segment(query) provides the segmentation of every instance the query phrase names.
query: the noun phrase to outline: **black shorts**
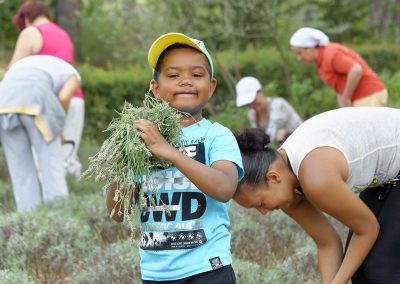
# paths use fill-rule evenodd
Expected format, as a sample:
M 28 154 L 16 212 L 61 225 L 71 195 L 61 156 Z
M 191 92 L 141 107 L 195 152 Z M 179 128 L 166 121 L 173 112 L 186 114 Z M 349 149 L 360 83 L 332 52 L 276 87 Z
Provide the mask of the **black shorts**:
M 167 281 L 142 280 L 142 284 L 236 284 L 236 279 L 234 271 L 231 265 L 227 265 L 218 269 L 198 274 L 185 278 L 177 280 Z
M 363 202 L 367 205 L 377 218 L 380 228 L 377 240 L 361 266 L 352 278 L 352 284 L 367 284 L 374 283 L 391 284 L 400 283 L 400 195 L 400 184 L 388 191 L 385 197 L 386 188 L 368 188 L 361 192 L 360 197 Z M 350 231 L 346 246 L 347 248 L 352 232 Z

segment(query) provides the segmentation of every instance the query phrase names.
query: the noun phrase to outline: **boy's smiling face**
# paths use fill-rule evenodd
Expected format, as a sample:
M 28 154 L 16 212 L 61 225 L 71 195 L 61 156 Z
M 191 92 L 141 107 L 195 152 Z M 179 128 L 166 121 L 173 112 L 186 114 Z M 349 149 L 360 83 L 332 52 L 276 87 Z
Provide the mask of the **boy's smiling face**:
M 190 113 L 198 122 L 202 117 L 202 109 L 207 103 L 211 97 L 216 87 L 216 79 L 212 78 L 207 68 L 208 60 L 204 54 L 192 48 L 179 48 L 169 51 L 163 59 L 159 76 L 157 80 L 151 80 L 151 86 L 154 96 L 169 103 L 171 107 L 178 109 L 178 110 Z

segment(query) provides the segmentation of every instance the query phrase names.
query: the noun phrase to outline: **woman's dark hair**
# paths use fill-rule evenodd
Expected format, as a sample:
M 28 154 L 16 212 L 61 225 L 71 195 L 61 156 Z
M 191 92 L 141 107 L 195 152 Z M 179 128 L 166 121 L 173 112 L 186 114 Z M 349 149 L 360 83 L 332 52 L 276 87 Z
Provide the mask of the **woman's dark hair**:
M 190 48 L 197 51 L 201 53 L 201 52 L 194 48 L 190 46 L 185 44 L 176 43 L 166 48 L 161 54 L 158 59 L 156 66 L 154 70 L 153 78 L 154 78 L 157 82 L 162 68 L 164 59 L 168 53 L 170 53 L 172 50 L 186 48 Z M 211 67 L 210 63 L 206 57 L 204 54 L 205 60 L 207 63 L 207 70 L 210 76 L 210 78 L 212 77 L 211 72 Z
M 242 155 L 243 164 L 245 173 L 244 177 L 241 181 L 241 183 L 245 182 L 251 184 L 260 184 L 265 183 L 265 176 L 268 170 L 271 163 L 276 160 L 278 156 L 278 152 L 274 149 L 266 146 L 271 142 L 269 136 L 260 129 L 256 128 L 250 128 L 243 131 L 244 132 L 236 133 L 235 136 L 237 141 Z
M 17 13 L 12 19 L 13 22 L 18 28 L 21 32 L 26 26 L 25 23 L 25 19 L 27 19 L 31 22 L 33 22 L 37 17 L 41 16 L 45 16 L 49 19 L 49 10 L 48 5 L 44 3 L 36 0 L 28 0 L 21 5 Z

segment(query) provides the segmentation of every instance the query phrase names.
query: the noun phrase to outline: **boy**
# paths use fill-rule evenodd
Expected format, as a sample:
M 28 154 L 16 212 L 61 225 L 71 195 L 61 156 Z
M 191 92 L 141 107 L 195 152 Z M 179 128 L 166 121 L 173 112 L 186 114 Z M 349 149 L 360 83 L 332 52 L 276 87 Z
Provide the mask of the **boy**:
M 150 48 L 148 55 L 149 64 L 154 70 L 154 77 L 150 83 L 154 96 L 167 102 L 173 107 L 181 111 L 188 112 L 192 116 L 182 118 L 180 123 L 183 128 L 183 143 L 186 149 L 186 155 L 166 142 L 154 124 L 146 120 L 142 120 L 136 123 L 137 129 L 141 131 L 140 135 L 149 150 L 160 159 L 169 160 L 175 167 L 157 171 L 154 175 L 158 189 L 155 195 L 145 189 L 147 204 L 140 217 L 142 231 L 140 245 L 142 284 L 157 283 L 236 283 L 235 276 L 231 264 L 229 221 L 228 212 L 229 202 L 235 191 L 238 182 L 243 176 L 242 162 L 238 146 L 232 133 L 228 129 L 217 123 L 213 123 L 202 117 L 202 109 L 210 99 L 218 83 L 213 76 L 212 59 L 203 42 L 188 37 L 179 33 L 168 33 L 158 38 Z M 110 213 L 115 204 L 113 198 L 117 186 L 112 186 L 108 192 L 107 205 Z M 121 221 L 123 216 L 113 216 L 117 221 Z M 150 201 L 153 196 L 155 200 L 155 206 Z M 168 207 L 169 213 L 165 209 L 164 203 Z

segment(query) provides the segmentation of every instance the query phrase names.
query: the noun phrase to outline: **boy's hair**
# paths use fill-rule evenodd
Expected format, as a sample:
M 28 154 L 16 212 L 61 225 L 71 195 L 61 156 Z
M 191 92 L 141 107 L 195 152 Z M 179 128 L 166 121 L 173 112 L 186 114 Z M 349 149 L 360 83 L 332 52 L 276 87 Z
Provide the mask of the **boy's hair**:
M 168 33 L 161 36 L 154 41 L 149 50 L 148 55 L 148 61 L 150 66 L 155 70 L 158 65 L 160 61 L 162 65 L 162 60 L 161 56 L 165 57 L 165 54 L 171 50 L 177 48 L 186 48 L 190 47 L 202 53 L 206 56 L 210 69 L 209 71 L 211 78 L 214 76 L 214 71 L 213 64 L 211 56 L 203 42 L 199 40 L 191 38 L 181 33 Z M 176 47 L 169 48 L 174 45 Z M 156 76 L 153 77 L 156 79 Z M 160 69 L 157 70 L 160 71 Z
M 198 50 L 192 47 L 185 44 L 177 43 L 167 47 L 161 54 L 159 57 L 156 65 L 153 72 L 153 77 L 157 82 L 163 66 L 163 63 L 164 59 L 172 50 L 186 48 L 190 48 L 194 50 L 198 51 Z M 210 78 L 212 78 L 212 74 L 210 62 L 207 59 L 207 70 L 210 76 Z
M 26 27 L 25 23 L 25 19 L 30 20 L 28 21 L 33 22 L 37 17 L 41 16 L 45 16 L 49 19 L 49 10 L 48 5 L 40 1 L 32 0 L 28 0 L 21 5 L 16 15 L 12 17 L 12 21 L 18 28 L 21 32 Z

